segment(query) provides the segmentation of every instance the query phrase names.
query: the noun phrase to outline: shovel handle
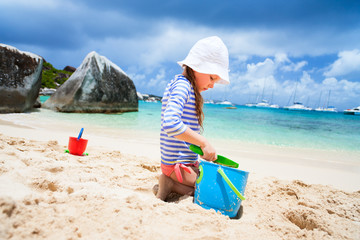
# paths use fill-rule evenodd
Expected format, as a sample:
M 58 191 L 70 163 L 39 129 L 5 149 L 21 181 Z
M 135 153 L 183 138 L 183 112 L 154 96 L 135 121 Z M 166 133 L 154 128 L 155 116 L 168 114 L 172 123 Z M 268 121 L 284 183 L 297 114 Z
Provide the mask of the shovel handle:
M 192 145 L 189 146 L 189 149 L 195 153 L 200 154 L 198 155 L 203 155 L 203 153 L 202 149 L 198 146 L 192 144 Z
M 217 159 L 213 162 L 215 163 L 234 168 L 238 168 L 239 164 L 231 160 L 220 155 L 217 155 Z M 202 156 L 203 154 L 203 153 L 202 149 L 198 146 L 194 145 L 190 145 L 189 148 L 189 149 L 195 153 L 196 153 Z
M 79 141 L 83 133 L 84 129 L 85 128 L 81 128 L 81 129 L 78 136 L 77 140 Z

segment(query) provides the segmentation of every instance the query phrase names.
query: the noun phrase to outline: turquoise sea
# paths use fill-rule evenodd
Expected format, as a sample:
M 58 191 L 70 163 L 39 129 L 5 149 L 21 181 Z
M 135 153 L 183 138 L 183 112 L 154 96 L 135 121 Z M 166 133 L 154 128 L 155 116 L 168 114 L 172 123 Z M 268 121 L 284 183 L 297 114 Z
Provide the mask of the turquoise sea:
M 332 113 L 309 111 L 292 111 L 281 109 L 253 108 L 244 106 L 236 106 L 236 109 L 227 109 L 224 105 L 208 104 L 204 104 L 205 119 L 204 124 L 204 136 L 213 139 L 265 144 L 272 145 L 316 149 L 327 149 L 351 151 L 360 151 L 360 116 L 348 115 L 341 113 Z M 89 114 L 67 113 L 59 113 L 47 110 L 38 112 L 37 114 L 43 114 L 43 117 L 54 118 L 65 121 L 90 124 L 105 128 L 114 129 L 142 130 L 152 132 L 157 135 L 160 130 L 160 123 L 161 103 L 145 102 L 139 100 L 139 111 L 135 112 L 120 114 Z M 49 97 L 41 96 L 41 101 L 43 102 Z

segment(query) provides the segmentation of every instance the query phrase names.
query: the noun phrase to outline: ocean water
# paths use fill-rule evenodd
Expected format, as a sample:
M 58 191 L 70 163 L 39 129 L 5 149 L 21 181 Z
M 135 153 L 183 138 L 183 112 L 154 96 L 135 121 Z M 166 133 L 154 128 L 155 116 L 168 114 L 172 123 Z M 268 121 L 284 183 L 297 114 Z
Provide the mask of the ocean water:
M 345 115 L 342 113 L 332 113 L 309 111 L 292 111 L 281 109 L 254 108 L 243 106 L 236 106 L 236 109 L 226 109 L 224 105 L 208 104 L 204 104 L 204 111 L 205 116 L 204 127 L 204 136 L 210 139 L 216 139 L 228 141 L 234 140 L 244 142 L 281 146 L 316 149 L 330 149 L 342 151 L 360 151 L 360 116 Z M 60 113 L 48 110 L 42 110 L 29 114 L 36 114 L 39 119 L 52 118 L 63 121 L 82 123 L 99 127 L 113 129 L 143 130 L 158 134 L 160 130 L 160 125 L 161 103 L 151 103 L 139 101 L 139 111 L 135 112 L 120 114 L 98 114 Z M 41 96 L 41 101 L 44 102 L 48 97 Z
M 226 139 L 235 139 L 248 142 L 282 146 L 317 149 L 330 149 L 341 150 L 360 151 L 360 117 L 345 115 L 342 113 L 332 113 L 309 111 L 291 111 L 283 109 L 254 108 L 243 106 L 239 106 L 235 109 L 225 109 L 218 105 L 208 105 L 205 110 L 206 118 L 206 131 L 209 136 Z

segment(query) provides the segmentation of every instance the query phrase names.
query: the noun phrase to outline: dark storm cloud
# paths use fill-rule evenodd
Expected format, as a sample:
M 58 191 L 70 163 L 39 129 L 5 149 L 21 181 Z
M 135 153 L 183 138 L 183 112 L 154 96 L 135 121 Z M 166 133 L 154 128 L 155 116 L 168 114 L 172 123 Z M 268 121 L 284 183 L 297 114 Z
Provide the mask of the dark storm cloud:
M 339 105 L 357 105 L 360 86 L 358 75 L 360 52 L 360 1 L 356 0 L 339 1 L 331 0 L 264 0 L 200 1 L 196 0 L 172 1 L 163 1 L 73 0 L 0 0 L 0 42 L 41 55 L 56 67 L 61 68 L 67 65 L 78 66 L 89 52 L 94 51 L 107 57 L 131 75 L 139 91 L 159 94 L 170 76 L 177 74 L 180 69 L 176 62 L 184 58 L 192 45 L 201 38 L 213 35 L 219 35 L 229 48 L 231 62 L 231 90 L 237 91 L 232 100 L 242 104 L 250 94 L 258 93 L 266 81 L 268 86 L 277 86 L 279 94 L 278 98 L 279 104 L 281 96 L 290 96 L 297 80 L 301 79 L 304 99 L 311 96 L 318 99 L 318 88 L 331 89 L 334 96 L 349 98 L 339 101 Z M 218 87 L 212 91 L 215 95 L 224 95 L 230 89 Z
M 277 28 L 282 27 L 301 26 L 305 27 L 324 26 L 334 28 L 351 28 L 360 24 L 360 1 L 315 0 L 294 0 L 290 1 L 276 0 L 270 1 L 266 0 L 258 1 L 249 0 L 243 1 L 218 1 L 214 0 L 206 1 L 195 1 L 191 0 L 179 1 L 125 1 L 107 0 L 101 1 L 91 0 L 82 1 L 90 6 L 102 9 L 117 9 L 139 18 L 144 19 L 176 19 L 180 21 L 189 21 L 204 25 L 232 28 L 243 27 L 272 27 Z
M 136 19 L 128 16 L 120 11 L 112 11 L 104 9 L 99 12 L 95 5 L 90 8 L 85 5 L 77 4 L 76 9 L 66 8 L 69 6 L 62 6 L 55 8 L 42 8 L 28 9 L 28 7 L 20 6 L 10 8 L 11 11 L 5 11 L 0 14 L 0 41 L 15 45 L 19 44 L 36 45 L 52 48 L 61 49 L 76 49 L 90 39 L 95 40 L 104 39 L 108 37 L 133 37 L 137 35 L 143 34 L 147 31 L 151 30 L 151 20 L 143 21 L 139 21 Z
M 33 8 L 19 5 L 11 6 L 0 13 L 0 41 L 15 45 L 20 44 L 35 45 L 60 49 L 74 49 L 78 48 L 90 39 L 95 40 L 110 38 L 130 38 L 152 34 L 156 34 L 158 23 L 173 21 L 179 26 L 188 24 L 231 31 L 245 29 L 285 30 L 291 33 L 308 35 L 310 31 L 314 34 L 326 31 L 334 33 L 340 28 L 342 32 L 360 27 L 360 1 L 329 1 L 320 0 L 270 1 L 266 0 L 260 1 L 160 1 L 127 1 L 105 0 L 101 1 L 89 0 L 66 2 L 54 8 L 49 8 L 40 6 Z

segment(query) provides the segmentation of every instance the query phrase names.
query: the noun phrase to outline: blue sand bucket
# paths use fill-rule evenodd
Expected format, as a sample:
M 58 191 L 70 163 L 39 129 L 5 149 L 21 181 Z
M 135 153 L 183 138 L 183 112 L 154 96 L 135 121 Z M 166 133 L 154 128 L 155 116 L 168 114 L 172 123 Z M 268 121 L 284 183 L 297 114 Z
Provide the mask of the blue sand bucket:
M 194 202 L 202 207 L 206 209 L 213 209 L 219 211 L 223 214 L 228 216 L 231 218 L 235 218 L 240 208 L 242 200 L 246 199 L 243 197 L 248 177 L 248 172 L 237 169 L 219 165 L 211 162 L 201 160 L 199 166 L 200 174 L 196 182 L 194 197 Z

